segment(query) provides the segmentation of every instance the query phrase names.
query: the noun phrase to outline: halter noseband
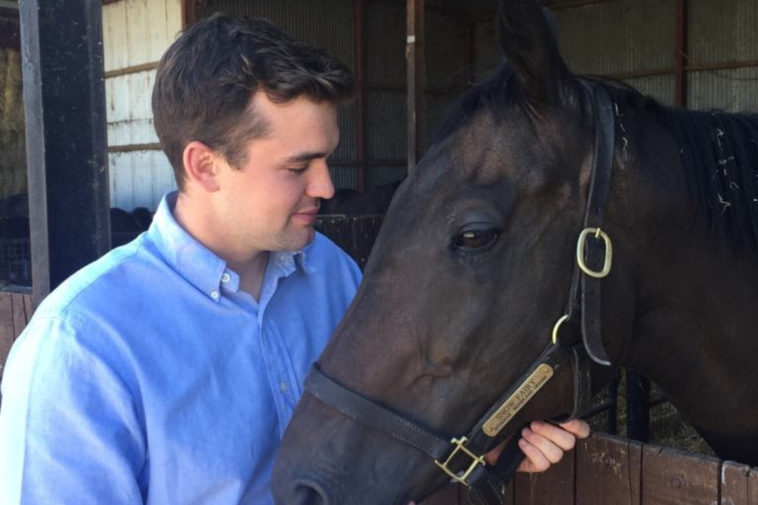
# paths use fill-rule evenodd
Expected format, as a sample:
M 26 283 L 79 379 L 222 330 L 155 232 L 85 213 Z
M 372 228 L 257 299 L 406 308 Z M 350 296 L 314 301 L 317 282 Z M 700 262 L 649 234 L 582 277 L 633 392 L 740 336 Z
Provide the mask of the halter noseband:
M 566 314 L 557 321 L 553 329 L 552 340 L 522 376 L 506 390 L 466 435 L 451 438 L 439 435 L 347 388 L 322 372 L 318 364 L 314 365 L 305 382 L 305 391 L 359 423 L 383 432 L 431 457 L 439 468 L 452 479 L 469 488 L 469 500 L 475 504 L 503 504 L 503 488 L 524 457 L 517 445 L 518 436 L 511 439 L 495 465 L 488 466 L 483 456 L 499 442 L 496 437 L 518 412 L 556 373 L 569 364 L 573 371 L 573 408 L 567 419 L 575 418 L 587 411 L 591 398 L 589 358 L 602 365 L 611 365 L 602 342 L 601 325 L 601 279 L 610 273 L 612 258 L 612 241 L 602 229 L 612 172 L 615 124 L 613 108 L 606 90 L 601 86 L 581 81 L 588 96 L 593 119 L 594 141 L 590 184 L 582 231 L 579 235 L 575 262 Z M 581 326 L 581 342 L 577 337 L 562 339 L 560 330 L 566 321 Z

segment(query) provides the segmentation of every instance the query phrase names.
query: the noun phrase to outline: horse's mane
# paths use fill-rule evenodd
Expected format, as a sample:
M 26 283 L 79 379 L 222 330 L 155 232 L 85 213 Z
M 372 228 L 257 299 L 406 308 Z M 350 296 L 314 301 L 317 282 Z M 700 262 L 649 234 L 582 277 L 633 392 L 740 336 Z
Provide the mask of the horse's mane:
M 605 88 L 610 92 L 613 102 L 626 109 L 649 114 L 666 128 L 676 140 L 685 177 L 690 194 L 714 236 L 724 240 L 735 249 L 758 250 L 758 114 L 728 113 L 720 110 L 698 111 L 665 106 L 625 85 L 605 83 Z
M 628 111 L 633 110 L 651 116 L 669 130 L 677 142 L 689 192 L 702 216 L 715 236 L 719 237 L 735 248 L 758 249 L 758 114 L 739 114 L 720 111 L 697 111 L 665 106 L 620 82 L 593 80 L 604 86 L 615 103 Z M 452 104 L 443 124 L 433 139 L 432 145 L 439 143 L 466 124 L 481 111 L 486 109 L 494 113 L 496 118 L 503 116 L 508 108 L 515 105 L 522 108 L 527 115 L 531 112 L 508 64 L 503 64 L 487 79 L 480 84 L 473 86 Z

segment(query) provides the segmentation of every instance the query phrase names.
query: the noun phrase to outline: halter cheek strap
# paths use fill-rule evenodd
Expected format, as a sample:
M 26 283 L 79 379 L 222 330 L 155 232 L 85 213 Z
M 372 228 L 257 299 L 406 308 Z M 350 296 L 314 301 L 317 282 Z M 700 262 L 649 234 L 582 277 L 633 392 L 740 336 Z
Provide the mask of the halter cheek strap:
M 353 420 L 387 434 L 429 456 L 448 477 L 468 487 L 468 498 L 474 505 L 502 505 L 504 501 L 503 487 L 513 475 L 524 456 L 517 445 L 518 437 L 513 435 L 495 466 L 488 465 L 483 456 L 502 439 L 503 428 L 509 424 L 521 408 L 563 367 L 570 366 L 573 372 L 573 407 L 566 419 L 576 418 L 588 410 L 591 397 L 590 360 L 606 365 L 611 364 L 602 342 L 600 318 L 601 314 L 600 281 L 611 271 L 612 245 L 609 237 L 602 229 L 612 170 L 615 125 L 612 106 L 604 88 L 581 81 L 587 93 L 593 119 L 594 141 L 591 175 L 583 230 L 579 235 L 576 258 L 566 315 L 560 318 L 554 327 L 552 341 L 516 382 L 504 392 L 465 436 L 449 437 L 436 433 L 351 390 L 323 373 L 318 365 L 314 365 L 305 383 L 305 391 Z M 582 331 L 565 332 L 564 323 Z

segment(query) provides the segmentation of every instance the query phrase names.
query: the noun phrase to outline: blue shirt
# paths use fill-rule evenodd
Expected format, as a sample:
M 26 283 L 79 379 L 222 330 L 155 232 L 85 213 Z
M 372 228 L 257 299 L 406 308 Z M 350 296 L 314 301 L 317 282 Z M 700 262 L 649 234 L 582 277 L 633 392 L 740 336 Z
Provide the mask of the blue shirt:
M 270 479 L 274 456 L 295 405 L 301 395 L 304 378 L 353 298 L 361 275 L 356 263 L 320 233 L 300 252 L 270 252 L 259 301 L 239 289 L 239 278 L 223 261 L 185 232 L 170 214 L 176 197 L 173 193 L 162 200 L 150 229 L 132 242 L 114 250 L 75 274 L 46 298 L 11 351 L 4 373 L 0 417 L 0 503 L 138 504 L 271 504 Z

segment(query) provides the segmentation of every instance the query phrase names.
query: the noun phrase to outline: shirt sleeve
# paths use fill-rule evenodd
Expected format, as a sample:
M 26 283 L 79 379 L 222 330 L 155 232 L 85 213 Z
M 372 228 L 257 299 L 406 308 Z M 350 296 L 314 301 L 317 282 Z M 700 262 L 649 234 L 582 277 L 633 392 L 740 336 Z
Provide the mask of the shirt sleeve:
M 0 502 L 6 504 L 58 503 L 63 504 L 142 504 L 145 498 L 140 483 L 146 472 L 146 447 L 138 404 L 131 389 L 117 368 L 118 360 L 102 351 L 114 347 L 106 344 L 107 334 L 70 319 L 41 317 L 33 320 L 13 347 L 4 372 L 0 413 Z

